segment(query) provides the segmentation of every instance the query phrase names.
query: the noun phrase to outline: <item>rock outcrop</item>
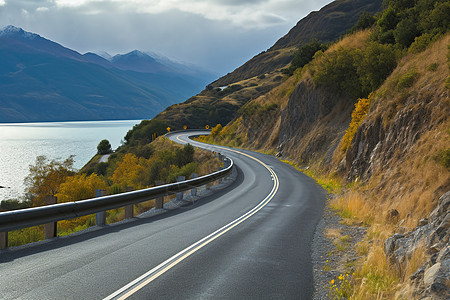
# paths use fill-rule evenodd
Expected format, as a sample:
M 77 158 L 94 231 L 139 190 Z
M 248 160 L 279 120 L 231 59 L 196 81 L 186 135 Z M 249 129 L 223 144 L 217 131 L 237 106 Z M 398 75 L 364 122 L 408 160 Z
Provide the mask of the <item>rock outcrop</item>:
M 331 162 L 332 154 L 343 135 L 350 121 L 351 112 L 353 108 L 353 99 L 339 95 L 322 88 L 316 88 L 310 80 L 305 80 L 298 84 L 289 98 L 287 105 L 281 112 L 281 120 L 279 134 L 279 144 L 282 145 L 284 156 L 298 157 L 301 162 L 307 163 L 314 158 L 329 158 L 324 160 L 324 164 Z
M 411 283 L 414 287 L 414 292 L 412 296 L 416 299 L 450 299 L 450 248 L 449 239 L 450 217 L 450 191 L 440 197 L 437 208 L 430 214 L 429 218 L 420 220 L 416 229 L 406 234 L 396 234 L 387 239 L 385 243 L 385 249 L 386 257 L 390 265 L 397 269 L 400 275 L 404 274 L 408 262 L 415 251 L 419 251 L 421 246 L 426 254 L 430 256 L 429 260 L 410 276 Z
M 383 121 L 381 116 L 364 123 L 358 129 L 356 133 L 351 147 L 346 154 L 346 159 L 349 181 L 359 177 L 363 179 L 368 179 L 377 169 L 381 169 L 385 166 L 390 165 L 392 159 L 396 156 L 402 156 L 411 148 L 424 132 L 430 129 L 429 123 L 430 119 L 431 111 L 426 104 L 420 103 L 420 99 L 414 99 L 418 104 L 405 107 L 397 113 L 394 119 L 387 128 L 383 125 Z

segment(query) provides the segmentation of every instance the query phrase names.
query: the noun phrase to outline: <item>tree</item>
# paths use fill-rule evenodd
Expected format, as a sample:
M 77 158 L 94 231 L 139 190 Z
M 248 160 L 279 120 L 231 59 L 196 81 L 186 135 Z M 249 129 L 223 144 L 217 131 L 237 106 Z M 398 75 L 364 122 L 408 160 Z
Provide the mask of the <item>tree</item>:
M 140 187 L 139 177 L 145 169 L 141 163 L 142 159 L 141 160 L 131 153 L 126 153 L 123 158 L 122 161 L 118 162 L 116 170 L 115 170 L 112 178 L 114 183 L 124 186 L 132 186 L 136 188 Z
M 61 202 L 65 202 L 81 200 L 85 199 L 94 198 L 96 189 L 106 189 L 107 186 L 104 180 L 101 179 L 98 175 L 94 174 L 88 176 L 85 174 L 75 174 L 77 175 L 67 177 L 65 181 L 60 186 L 57 194 L 56 195 L 60 203 Z
M 361 125 L 369 110 L 372 96 L 372 94 L 365 98 L 360 98 L 355 105 L 355 109 L 353 111 L 351 116 L 352 118 L 351 122 L 343 138 L 341 146 L 341 150 L 345 152 L 350 146 L 352 142 L 354 136 L 359 126 Z
M 417 28 L 416 21 L 411 18 L 406 18 L 408 19 L 404 19 L 398 23 L 395 30 L 394 31 L 394 35 L 396 42 L 404 47 L 409 47 L 414 40 L 419 34 L 420 33 L 418 29 Z
M 38 206 L 45 205 L 45 197 L 49 195 L 54 196 L 57 194 L 60 184 L 65 181 L 66 177 L 75 174 L 73 167 L 74 160 L 73 154 L 63 161 L 53 160 L 49 161 L 46 156 L 37 156 L 35 165 L 29 165 L 29 175 L 23 180 L 27 188 L 27 198 L 31 201 L 33 206 Z
M 212 127 L 211 133 L 211 136 L 214 137 L 215 137 L 221 132 L 223 128 L 221 124 L 216 125 L 213 129 Z
M 314 84 L 324 86 L 335 92 L 344 93 L 354 97 L 358 97 L 362 96 L 362 88 L 359 76 L 357 72 L 357 63 L 361 58 L 361 50 L 352 48 L 343 48 L 341 47 L 336 50 L 324 53 L 320 58 L 315 67 L 313 78 Z
M 187 144 L 182 148 L 180 148 L 176 150 L 175 158 L 176 164 L 179 168 L 183 167 L 183 166 L 193 162 L 193 158 L 195 150 L 193 146 L 191 144 Z
M 375 24 L 376 20 L 376 19 L 373 15 L 368 12 L 365 11 L 361 13 L 357 22 L 349 31 L 350 33 L 366 29 L 371 27 Z
M 363 95 L 366 95 L 375 90 L 383 83 L 389 74 L 393 71 L 397 64 L 397 56 L 393 46 L 381 44 L 374 42 L 372 42 L 363 50 L 361 59 L 356 62 L 358 68 L 358 72 L 362 85 Z
M 110 142 L 106 139 L 104 139 L 98 144 L 97 148 L 98 152 L 97 153 L 101 155 L 106 154 L 112 153 L 112 150 Z
M 377 24 L 381 29 L 384 33 L 390 30 L 394 30 L 399 20 L 396 11 L 391 6 L 383 11 L 382 16 L 378 19 Z
M 328 47 L 324 44 L 320 43 L 317 39 L 313 39 L 312 41 L 306 44 L 301 47 L 295 52 L 294 57 L 288 69 L 284 70 L 284 73 L 290 76 L 293 74 L 296 69 L 304 67 L 307 64 L 313 59 L 314 54 L 318 51 L 325 51 Z

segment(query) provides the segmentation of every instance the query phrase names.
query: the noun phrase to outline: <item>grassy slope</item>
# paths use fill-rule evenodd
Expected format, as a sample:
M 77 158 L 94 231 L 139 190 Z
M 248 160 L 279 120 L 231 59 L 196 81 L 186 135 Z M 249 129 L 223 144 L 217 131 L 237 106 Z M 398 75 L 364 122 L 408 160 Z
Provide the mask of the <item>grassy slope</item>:
M 211 128 L 217 124 L 225 125 L 236 117 L 238 109 L 250 100 L 254 99 L 279 85 L 280 70 L 288 66 L 294 56 L 295 50 L 315 38 L 325 42 L 330 42 L 338 38 L 354 25 L 360 14 L 364 11 L 374 13 L 381 9 L 381 0 L 336 0 L 317 12 L 313 12 L 303 19 L 272 47 L 256 56 L 237 69 L 212 83 L 201 93 L 180 104 L 172 105 L 155 117 L 165 121 L 174 129 L 181 129 L 185 124 L 189 128 L 201 128 L 208 124 Z M 217 88 L 239 84 L 249 80 L 259 85 L 247 90 L 245 94 L 240 91 L 226 94 L 217 92 Z
M 399 288 L 394 285 L 409 277 L 427 256 L 423 253 L 416 254 L 406 270 L 407 274 L 395 274 L 385 263 L 384 250 L 384 240 L 395 232 L 405 232 L 416 226 L 418 220 L 427 216 L 436 205 L 438 197 L 450 189 L 450 173 L 443 160 L 450 143 L 450 103 L 445 83 L 449 75 L 447 56 L 450 36 L 448 34 L 419 54 L 408 54 L 399 61 L 398 66 L 374 94 L 370 110 L 360 128 L 360 141 L 367 142 L 367 133 L 381 120 L 381 127 L 376 133 L 379 139 L 374 141 L 385 148 L 381 151 L 372 150 L 364 160 L 371 161 L 371 172 L 361 180 L 347 181 L 350 169 L 346 164 L 346 159 L 356 159 L 341 150 L 340 143 L 351 118 L 347 100 L 334 95 L 328 95 L 336 98 L 331 113 L 316 120 L 303 135 L 297 135 L 288 148 L 283 147 L 283 155 L 295 163 L 312 166 L 312 173 L 328 182 L 332 178 L 341 182 L 342 194 L 333 201 L 333 207 L 339 209 L 349 224 L 363 222 L 370 227 L 367 237 L 358 247 L 365 259 L 361 261 L 357 272 L 359 286 L 355 291 L 354 297 L 370 298 L 381 289 L 385 298 L 392 297 Z M 311 75 L 307 67 L 266 94 L 248 103 L 240 110 L 241 116 L 222 130 L 215 138 L 214 142 L 254 149 L 270 153 L 278 153 L 281 136 L 280 125 L 285 118 L 290 96 L 299 85 L 305 84 L 310 92 L 318 89 L 311 84 Z M 368 36 L 368 32 L 360 32 L 342 39 L 328 51 L 342 47 L 363 47 Z M 319 136 L 332 134 L 331 138 L 319 148 L 313 148 L 316 155 L 305 155 L 316 142 Z M 401 216 L 396 220 L 387 221 L 387 212 L 395 208 Z M 266 110 L 269 104 L 276 105 L 276 109 Z

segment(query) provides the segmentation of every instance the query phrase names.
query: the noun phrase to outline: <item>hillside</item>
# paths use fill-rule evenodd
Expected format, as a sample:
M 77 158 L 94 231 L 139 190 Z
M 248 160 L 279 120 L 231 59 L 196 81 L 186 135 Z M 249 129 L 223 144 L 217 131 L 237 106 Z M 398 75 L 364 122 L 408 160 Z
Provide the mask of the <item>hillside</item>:
M 178 102 L 200 91 L 213 76 L 206 73 L 190 71 L 186 72 L 187 67 L 174 64 L 164 64 L 144 53 L 136 51 L 123 55 L 117 55 L 110 61 L 92 53 L 82 55 L 33 33 L 26 32 L 19 28 L 9 26 L 0 31 L 0 122 L 63 121 L 86 120 L 133 119 L 151 118 L 167 106 Z
M 450 135 L 450 71 L 450 25 L 447 18 L 450 8 L 449 1 L 419 1 L 413 2 L 386 1 L 387 7 L 366 27 L 344 37 L 324 50 L 317 51 L 312 59 L 267 93 L 248 102 L 239 109 L 237 117 L 225 127 L 217 126 L 205 141 L 256 150 L 275 155 L 318 179 L 334 196 L 329 205 L 343 218 L 342 223 L 368 232 L 353 250 L 361 257 L 356 261 L 340 261 L 339 273 L 353 276 L 344 286 L 342 275 L 330 282 L 330 293 L 352 299 L 446 299 L 450 296 L 448 277 L 450 269 L 449 247 Z
M 234 118 L 239 108 L 250 100 L 262 95 L 281 83 L 282 74 L 281 70 L 289 65 L 293 58 L 297 49 L 315 38 L 325 42 L 330 42 L 337 39 L 353 26 L 363 11 L 373 14 L 381 10 L 381 0 L 337 0 L 326 6 L 317 12 L 313 12 L 303 19 L 299 21 L 295 27 L 272 47 L 256 56 L 234 71 L 213 82 L 199 94 L 182 103 L 170 106 L 155 118 L 167 121 L 174 128 L 181 128 L 185 125 L 191 128 L 199 128 L 207 125 L 214 126 L 219 123 L 226 124 Z

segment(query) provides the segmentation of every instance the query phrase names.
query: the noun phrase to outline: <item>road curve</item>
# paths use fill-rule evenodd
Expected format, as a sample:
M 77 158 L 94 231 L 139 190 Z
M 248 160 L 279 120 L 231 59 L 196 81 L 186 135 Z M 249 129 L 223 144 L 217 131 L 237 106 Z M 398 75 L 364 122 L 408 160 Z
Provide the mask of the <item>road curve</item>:
M 207 148 L 225 154 L 233 159 L 237 167 L 237 180 L 228 187 L 189 206 L 152 218 L 141 218 L 134 221 L 64 238 L 59 238 L 32 246 L 0 252 L 0 299 L 218 299 L 310 299 L 313 293 L 312 270 L 310 248 L 315 226 L 319 219 L 325 203 L 325 193 L 314 181 L 273 157 L 248 151 L 205 145 L 187 139 L 192 133 L 173 133 L 170 138 L 179 142 L 189 142 L 195 146 Z

